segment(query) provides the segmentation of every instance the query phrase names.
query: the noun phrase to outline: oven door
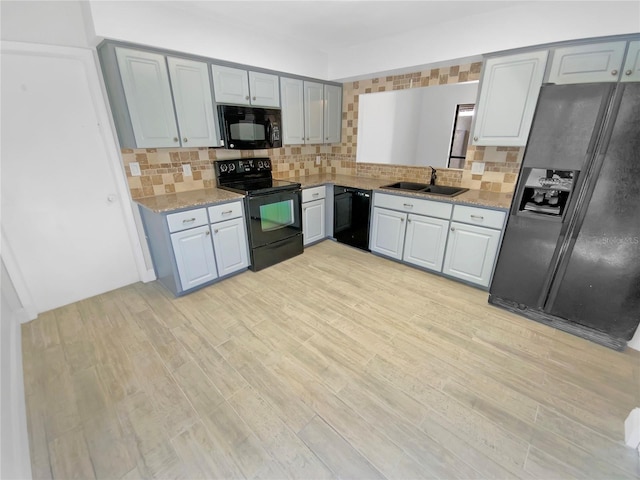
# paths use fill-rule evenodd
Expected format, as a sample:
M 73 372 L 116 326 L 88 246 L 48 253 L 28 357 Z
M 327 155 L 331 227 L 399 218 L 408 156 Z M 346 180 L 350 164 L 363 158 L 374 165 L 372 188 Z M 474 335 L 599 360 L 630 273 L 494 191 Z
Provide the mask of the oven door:
M 270 193 L 257 196 L 249 196 L 247 200 L 249 236 L 252 248 L 263 246 L 289 238 L 302 233 L 301 209 L 301 189 Z

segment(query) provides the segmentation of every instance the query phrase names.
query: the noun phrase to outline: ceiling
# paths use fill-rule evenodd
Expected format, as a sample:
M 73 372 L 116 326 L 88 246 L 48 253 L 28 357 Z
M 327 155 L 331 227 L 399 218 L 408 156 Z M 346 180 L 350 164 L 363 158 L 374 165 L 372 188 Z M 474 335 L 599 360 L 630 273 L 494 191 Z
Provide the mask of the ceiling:
M 480 0 L 470 1 L 425 1 L 362 1 L 358 0 L 338 1 L 188 1 L 175 2 L 172 6 L 196 15 L 209 17 L 214 22 L 232 22 L 252 31 L 265 31 L 265 36 L 298 43 L 312 49 L 327 52 L 393 36 L 413 30 L 423 30 L 433 25 L 457 21 L 462 25 L 465 17 L 513 7 L 514 3 L 522 4 L 533 2 L 485 1 Z

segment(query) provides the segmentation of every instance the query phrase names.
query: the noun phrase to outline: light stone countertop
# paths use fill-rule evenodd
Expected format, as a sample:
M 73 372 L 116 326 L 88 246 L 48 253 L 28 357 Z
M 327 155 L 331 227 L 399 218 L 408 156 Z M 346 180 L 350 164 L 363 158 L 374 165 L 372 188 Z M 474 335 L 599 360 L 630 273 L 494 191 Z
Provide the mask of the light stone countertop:
M 305 188 L 327 184 L 340 185 L 369 190 L 379 190 L 398 195 L 442 201 L 458 204 L 464 204 L 497 209 L 508 210 L 511 204 L 513 193 L 500 193 L 477 190 L 469 190 L 459 195 L 452 197 L 391 189 L 381 189 L 382 186 L 394 183 L 394 180 L 331 174 L 321 174 L 317 175 L 303 176 L 283 179 L 300 183 Z M 142 198 L 134 200 L 139 204 L 157 213 L 163 213 L 193 207 L 224 203 L 234 200 L 242 199 L 244 195 L 213 187 L 205 189 Z
M 513 193 L 500 193 L 481 190 L 469 190 L 463 193 L 453 197 L 424 193 L 404 191 L 395 189 L 383 189 L 382 186 L 394 183 L 396 180 L 370 178 L 344 175 L 328 174 L 318 174 L 320 175 L 301 176 L 286 179 L 301 183 L 303 188 L 311 187 L 330 183 L 337 185 L 346 186 L 370 190 L 379 190 L 398 195 L 436 200 L 458 204 L 462 204 L 506 210 L 510 208 L 513 196 Z

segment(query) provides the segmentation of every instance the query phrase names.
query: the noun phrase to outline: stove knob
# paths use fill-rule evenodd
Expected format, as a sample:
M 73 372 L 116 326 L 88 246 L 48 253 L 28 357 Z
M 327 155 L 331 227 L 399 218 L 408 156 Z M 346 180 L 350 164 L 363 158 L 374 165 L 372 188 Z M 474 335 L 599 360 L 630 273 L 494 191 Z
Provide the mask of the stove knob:
M 235 170 L 236 168 L 234 163 L 230 163 L 229 166 L 229 171 L 231 172 Z
M 224 173 L 225 172 L 226 172 L 228 168 L 226 164 L 221 164 L 220 167 L 220 171 Z
M 264 162 L 260 161 L 258 163 L 258 168 L 262 168 L 263 167 L 263 163 Z

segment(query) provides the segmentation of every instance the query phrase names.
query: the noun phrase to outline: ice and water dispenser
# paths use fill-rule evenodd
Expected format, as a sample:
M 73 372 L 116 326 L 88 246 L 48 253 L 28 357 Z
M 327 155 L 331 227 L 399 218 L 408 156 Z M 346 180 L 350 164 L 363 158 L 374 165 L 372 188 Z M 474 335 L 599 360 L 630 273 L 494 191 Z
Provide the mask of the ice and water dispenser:
M 561 220 L 568 204 L 579 172 L 575 170 L 567 170 L 532 168 L 522 169 L 526 179 L 518 207 L 518 215 L 537 216 Z

